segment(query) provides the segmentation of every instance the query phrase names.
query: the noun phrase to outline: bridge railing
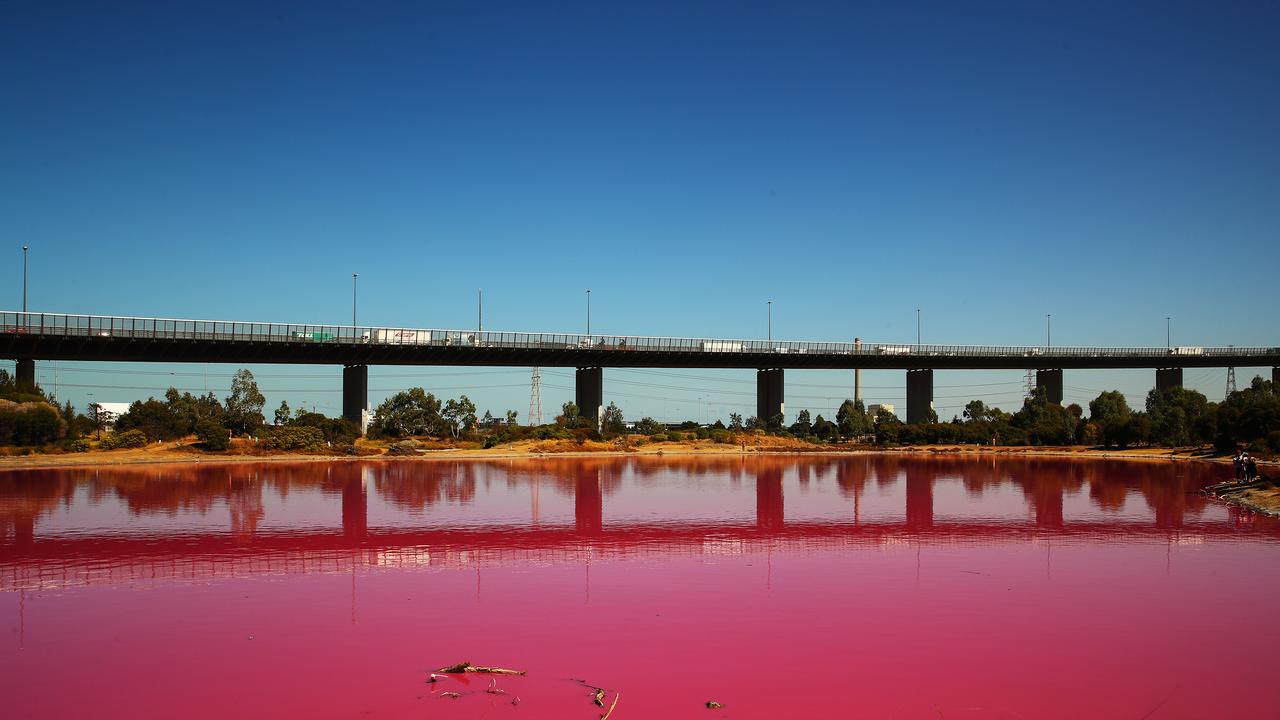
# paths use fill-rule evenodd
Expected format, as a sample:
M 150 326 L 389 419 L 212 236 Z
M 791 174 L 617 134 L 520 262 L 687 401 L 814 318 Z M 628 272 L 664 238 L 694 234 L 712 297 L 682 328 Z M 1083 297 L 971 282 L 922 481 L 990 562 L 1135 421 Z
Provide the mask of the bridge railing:
M 1276 358 L 1280 347 L 1075 347 L 959 345 L 925 345 L 894 343 L 855 343 L 743 339 L 727 339 L 537 333 L 323 325 L 81 315 L 0 311 L 0 333 L 57 337 L 122 338 L 134 340 L 207 341 L 309 345 L 322 344 L 419 346 L 580 351 L 851 355 L 937 357 L 942 356 L 975 357 L 1078 358 L 1149 358 L 1163 356 L 1212 356 Z

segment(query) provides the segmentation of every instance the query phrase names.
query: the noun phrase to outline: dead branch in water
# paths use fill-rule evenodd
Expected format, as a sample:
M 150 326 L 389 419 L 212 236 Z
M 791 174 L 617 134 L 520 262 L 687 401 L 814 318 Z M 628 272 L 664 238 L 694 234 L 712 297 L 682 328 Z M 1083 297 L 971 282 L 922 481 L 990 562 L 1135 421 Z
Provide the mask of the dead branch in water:
M 706 702 L 706 707 L 709 709 L 716 709 L 723 708 L 724 705 L 714 700 L 710 700 Z
M 608 711 L 602 717 L 601 715 L 601 720 L 606 720 L 610 717 L 617 705 L 620 698 L 620 693 L 618 693 Z
M 497 667 L 477 666 L 471 665 L 468 660 L 454 665 L 441 668 L 436 672 L 447 673 L 486 673 L 493 674 L 526 675 L 525 671 Z

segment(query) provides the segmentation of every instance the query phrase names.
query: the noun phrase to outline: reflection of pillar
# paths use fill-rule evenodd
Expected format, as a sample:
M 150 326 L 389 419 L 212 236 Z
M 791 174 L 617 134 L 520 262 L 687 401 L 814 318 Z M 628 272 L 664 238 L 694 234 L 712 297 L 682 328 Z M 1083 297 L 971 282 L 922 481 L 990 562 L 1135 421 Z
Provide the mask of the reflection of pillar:
M 774 531 L 782 530 L 784 523 L 784 499 L 782 481 L 782 471 L 778 469 L 762 469 L 757 474 L 756 482 L 757 494 L 757 526 L 759 530 Z
M 20 514 L 14 518 L 15 540 L 16 547 L 23 548 L 31 546 L 34 542 L 34 515 Z
M 1062 482 L 1046 480 L 1036 485 L 1037 491 L 1034 496 L 1035 506 L 1036 526 L 1040 528 L 1059 529 L 1064 526 L 1063 509 L 1063 491 Z
M 342 486 L 342 515 L 344 536 L 348 541 L 357 542 L 363 542 L 367 537 L 367 492 L 361 474 L 357 472 L 353 472 L 344 479 Z
M 575 488 L 575 526 L 578 533 L 591 534 L 602 533 L 603 495 L 598 469 L 580 471 L 576 479 Z
M 1186 506 L 1184 493 L 1165 492 L 1154 496 L 1155 523 L 1157 528 L 1166 529 L 1182 529 L 1184 522 L 1184 517 Z
M 933 524 L 933 499 L 932 492 L 933 478 L 926 468 L 918 466 L 913 463 L 906 467 L 906 523 L 909 531 L 931 528 Z

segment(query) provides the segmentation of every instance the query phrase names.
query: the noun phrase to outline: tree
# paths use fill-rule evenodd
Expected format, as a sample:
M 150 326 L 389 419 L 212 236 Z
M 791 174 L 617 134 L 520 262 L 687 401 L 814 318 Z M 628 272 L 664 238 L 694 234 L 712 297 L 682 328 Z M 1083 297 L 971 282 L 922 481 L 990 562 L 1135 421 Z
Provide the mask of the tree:
M 138 430 L 144 434 L 149 441 L 169 440 L 181 437 L 187 434 L 187 429 L 181 419 L 174 411 L 170 404 L 150 398 L 145 401 L 135 401 L 130 405 L 128 410 L 117 418 L 115 424 L 115 432 L 125 432 L 131 430 Z
M 234 374 L 231 385 L 231 392 L 225 403 L 226 426 L 231 430 L 243 434 L 251 434 L 266 423 L 262 413 L 266 398 L 259 389 L 252 373 L 247 369 L 240 369 Z
M 821 440 L 825 442 L 837 439 L 839 435 L 839 427 L 834 423 L 825 419 L 822 415 L 818 415 L 813 424 L 813 433 Z
M 562 414 L 555 419 L 558 424 L 571 429 L 576 428 L 583 424 L 578 406 L 572 402 L 567 402 L 562 405 Z
M 836 420 L 841 436 L 846 439 L 850 439 L 870 434 L 873 430 L 871 417 L 870 419 L 861 400 L 857 401 L 846 399 L 839 408 L 836 416 Z
M 791 433 L 799 437 L 804 437 L 812 433 L 812 426 L 810 413 L 806 408 L 798 413 L 796 422 L 790 428 Z
M 737 413 L 730 413 L 730 420 L 729 429 L 736 431 L 740 431 L 744 429 L 744 422 L 741 414 Z
M 901 435 L 903 425 L 894 413 L 882 407 L 877 410 L 875 417 L 875 434 L 876 442 L 880 444 L 896 443 Z
M 1046 387 L 1036 387 L 1032 396 L 1024 400 L 1023 408 L 1013 416 L 1013 424 L 1026 432 L 1027 440 L 1030 444 L 1049 445 L 1069 444 L 1074 439 L 1074 420 L 1065 408 L 1056 403 L 1049 402 Z
M 636 431 L 644 435 L 649 436 L 665 431 L 665 427 L 654 419 L 646 416 L 636 423 L 635 427 Z
M 410 435 L 443 435 L 450 430 L 441 416 L 441 403 L 434 395 L 426 392 L 423 388 L 416 387 L 391 396 L 378 406 L 369 429 L 370 434 L 392 437 L 402 437 Z
M 507 410 L 505 414 L 505 421 L 507 425 L 514 425 L 517 423 L 517 419 L 518 413 L 514 410 Z
M 282 400 L 280 405 L 274 414 L 274 424 L 278 426 L 283 425 L 288 423 L 291 417 L 290 409 L 286 401 Z
M 1272 382 L 1256 376 L 1249 387 L 1231 394 L 1226 400 L 1217 406 L 1216 418 L 1217 432 L 1215 447 L 1220 451 L 1227 452 L 1242 444 L 1260 447 L 1267 443 L 1270 434 L 1280 430 L 1280 398 L 1275 394 Z
M 1109 446 L 1123 442 L 1126 447 L 1131 437 L 1126 427 L 1132 411 L 1127 404 L 1123 394 L 1118 391 L 1104 391 L 1094 400 L 1089 403 L 1091 422 L 1096 423 L 1104 445 Z
M 1146 397 L 1146 410 L 1151 422 L 1151 438 L 1154 443 L 1169 446 L 1198 445 L 1214 438 L 1208 400 L 1202 393 L 1181 387 L 1173 387 L 1164 390 L 1152 389 Z
M 624 417 L 622 411 L 617 407 L 615 403 L 611 402 L 604 410 L 602 421 L 602 428 L 604 433 L 615 435 L 623 433 L 625 429 Z
M 447 401 L 441 414 L 451 433 L 455 438 L 460 436 L 462 431 L 470 429 L 477 423 L 476 406 L 465 394 L 456 400 L 451 399 Z

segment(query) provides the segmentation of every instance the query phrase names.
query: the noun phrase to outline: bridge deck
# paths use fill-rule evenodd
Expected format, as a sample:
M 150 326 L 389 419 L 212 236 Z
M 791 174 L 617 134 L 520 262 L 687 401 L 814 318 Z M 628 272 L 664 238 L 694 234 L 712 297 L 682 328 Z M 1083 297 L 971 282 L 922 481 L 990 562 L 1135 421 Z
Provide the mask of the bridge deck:
M 0 312 L 0 357 L 17 359 L 374 365 L 490 365 L 497 366 L 872 369 L 1011 369 L 1204 367 L 1280 365 L 1280 347 L 1075 347 L 940 345 L 625 336 L 341 326 L 8 312 Z

